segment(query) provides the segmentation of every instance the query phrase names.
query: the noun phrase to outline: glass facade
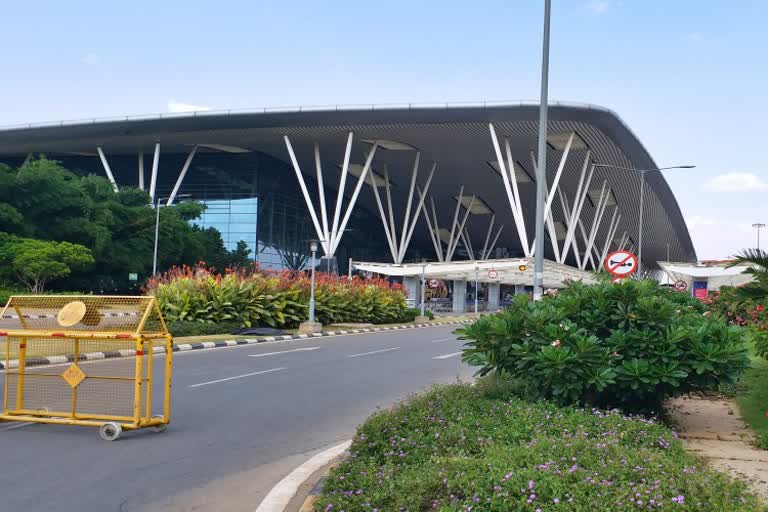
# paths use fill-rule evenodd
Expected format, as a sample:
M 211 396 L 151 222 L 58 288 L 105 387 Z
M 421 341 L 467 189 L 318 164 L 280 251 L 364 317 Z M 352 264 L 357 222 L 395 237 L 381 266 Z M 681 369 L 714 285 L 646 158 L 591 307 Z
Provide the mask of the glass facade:
M 180 188 L 177 201 L 192 200 L 202 203 L 206 210 L 194 223 L 204 228 L 212 227 L 219 231 L 228 250 L 234 250 L 241 240 L 251 249 L 250 257 L 264 267 L 276 269 L 302 269 L 308 264 L 309 240 L 317 237 L 293 169 L 284 162 L 259 152 L 235 153 L 199 151 L 195 157 Z M 348 259 L 376 261 L 388 258 L 383 233 L 366 228 L 379 220 L 362 208 L 356 206 L 336 254 L 339 270 L 345 273 Z M 161 152 L 156 196 L 160 198 L 169 197 L 187 154 L 165 154 Z M 138 164 L 136 156 L 108 155 L 110 166 L 120 186 L 138 186 Z M 78 173 L 105 176 L 99 158 L 51 155 L 66 167 Z M 145 188 L 149 187 L 152 159 L 152 154 L 145 154 Z M 329 201 L 336 196 L 336 191 L 326 184 Z M 317 190 L 316 184 L 306 176 L 308 190 Z

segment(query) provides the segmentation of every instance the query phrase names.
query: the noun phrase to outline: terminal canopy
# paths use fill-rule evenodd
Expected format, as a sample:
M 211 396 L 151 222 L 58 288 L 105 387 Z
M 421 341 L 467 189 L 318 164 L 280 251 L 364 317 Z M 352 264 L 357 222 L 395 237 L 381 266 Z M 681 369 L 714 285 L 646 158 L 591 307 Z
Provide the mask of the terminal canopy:
M 510 259 L 477 260 L 446 262 L 432 262 L 401 264 L 353 262 L 353 268 L 365 272 L 370 272 L 395 277 L 419 277 L 423 275 L 429 279 L 477 281 L 483 283 L 496 283 L 508 285 L 531 285 L 533 281 L 534 263 L 533 258 L 512 258 Z M 586 283 L 595 283 L 593 272 L 580 270 L 570 266 L 549 260 L 544 260 L 544 286 L 548 288 L 563 288 L 568 281 L 582 281 Z

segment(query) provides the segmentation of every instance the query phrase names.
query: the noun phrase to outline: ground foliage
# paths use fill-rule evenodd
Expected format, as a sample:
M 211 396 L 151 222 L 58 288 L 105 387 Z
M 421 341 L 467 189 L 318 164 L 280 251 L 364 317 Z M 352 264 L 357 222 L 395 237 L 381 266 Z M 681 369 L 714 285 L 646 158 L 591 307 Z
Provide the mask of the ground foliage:
M 526 385 L 497 377 L 485 378 L 475 386 L 461 384 L 437 387 L 426 393 L 412 398 L 390 410 L 375 413 L 358 430 L 350 450 L 352 457 L 330 472 L 314 510 L 318 512 L 464 511 L 517 512 L 650 510 L 751 512 L 764 510 L 741 482 L 730 481 L 726 476 L 709 469 L 684 450 L 675 433 L 654 420 L 613 411 L 558 406 L 550 402 L 531 403 L 518 397 L 525 395 Z

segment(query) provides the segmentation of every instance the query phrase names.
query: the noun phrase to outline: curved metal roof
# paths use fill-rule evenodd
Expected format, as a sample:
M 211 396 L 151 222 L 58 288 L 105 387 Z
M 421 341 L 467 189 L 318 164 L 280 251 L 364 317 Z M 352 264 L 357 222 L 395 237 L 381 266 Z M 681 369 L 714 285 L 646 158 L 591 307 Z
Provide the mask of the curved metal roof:
M 327 191 L 335 186 L 349 130 L 355 133 L 351 163 L 361 163 L 369 146 L 364 140 L 381 139 L 399 142 L 421 150 L 421 183 L 425 178 L 429 163 L 438 162 L 430 192 L 440 207 L 438 214 L 440 227 L 450 227 L 459 187 L 465 185 L 465 195 L 476 194 L 497 216 L 496 222 L 506 225 L 497 246 L 509 248 L 512 255 L 521 253 L 502 179 L 488 164 L 497 160 L 490 138 L 488 124 L 493 123 L 500 137 L 509 137 L 514 158 L 532 176 L 531 153 L 536 147 L 538 104 L 521 102 L 501 104 L 343 107 L 213 112 L 54 123 L 0 128 L 0 158 L 43 152 L 50 155 L 94 153 L 98 145 L 109 155 L 148 152 L 159 141 L 163 154 L 188 152 L 193 144 L 206 145 L 200 151 L 216 151 L 215 146 L 233 146 L 262 152 L 289 163 L 283 135 L 289 136 L 303 171 L 311 178 L 314 174 L 313 143 L 320 143 Z M 591 150 L 592 158 L 597 163 L 641 169 L 657 168 L 655 162 L 639 140 L 613 111 L 593 105 L 555 103 L 549 109 L 549 134 L 576 132 Z M 696 255 L 684 220 L 674 195 L 660 172 L 647 172 L 643 253 L 648 263 L 666 259 L 668 243 L 671 258 L 680 261 L 696 261 Z M 598 188 L 606 178 L 623 217 L 618 236 L 626 229 L 635 243 L 638 239 L 640 173 L 597 168 L 590 189 Z M 404 212 L 414 155 L 413 151 L 378 151 L 372 167 L 378 171 L 386 164 L 395 187 L 393 199 L 396 212 Z M 571 149 L 560 184 L 572 202 L 586 150 Z M 532 241 L 535 188 L 534 183 L 519 184 L 529 237 Z M 474 242 L 482 244 L 490 218 L 484 215 L 472 215 L 467 227 Z M 548 182 L 552 182 L 562 152 L 550 147 L 547 163 Z M 379 217 L 371 188 L 367 186 L 357 203 Z M 421 218 L 413 242 L 426 248 L 431 247 L 428 233 Z M 588 227 L 596 210 L 588 201 L 581 216 Z M 605 240 L 610 219 L 606 211 L 597 240 Z M 555 221 L 565 219 L 558 201 L 552 202 Z

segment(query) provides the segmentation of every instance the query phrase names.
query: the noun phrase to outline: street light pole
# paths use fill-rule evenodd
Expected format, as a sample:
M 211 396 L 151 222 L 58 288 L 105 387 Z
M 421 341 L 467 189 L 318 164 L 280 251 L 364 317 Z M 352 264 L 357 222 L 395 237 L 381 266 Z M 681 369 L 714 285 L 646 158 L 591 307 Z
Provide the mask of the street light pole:
M 643 238 L 644 203 L 645 173 L 653 171 L 658 171 L 676 169 L 690 169 L 695 168 L 695 165 L 688 165 L 672 166 L 653 169 L 640 169 L 617 166 L 606 164 L 595 164 L 594 167 L 631 171 L 640 173 L 641 182 L 640 185 L 639 210 L 638 243 L 638 264 L 637 275 L 642 277 L 642 260 Z
M 153 270 L 152 274 L 153 276 L 157 274 L 158 246 L 159 240 L 159 232 L 160 210 L 163 202 L 167 201 L 169 197 L 157 199 L 155 206 L 156 214 L 156 220 L 154 240 L 153 266 Z M 180 195 L 176 195 L 176 198 L 181 198 L 190 197 L 190 194 L 184 194 Z
M 155 205 L 156 213 L 156 220 L 154 240 L 153 268 L 152 274 L 153 276 L 157 274 L 157 263 L 158 249 L 159 231 L 159 227 L 160 213 L 161 203 L 159 199 Z
M 310 324 L 315 323 L 315 265 L 316 253 L 318 249 L 318 242 L 313 240 L 310 245 L 311 255 L 311 286 L 310 290 L 309 313 L 309 320 L 308 320 Z
M 478 281 L 479 277 L 479 268 L 475 266 L 475 285 L 474 296 L 475 294 L 474 301 L 474 311 L 476 315 L 478 312 L 478 289 L 479 285 Z
M 420 315 L 423 319 L 425 316 L 425 290 L 426 282 L 425 273 L 426 263 L 422 263 L 421 289 L 421 296 Z
M 756 223 L 752 224 L 752 227 L 756 228 L 757 234 L 757 250 L 760 251 L 760 231 L 764 226 L 765 228 L 766 224 L 757 222 L 759 223 Z
M 534 300 L 540 299 L 543 292 L 544 232 L 544 216 L 546 180 L 546 153 L 547 131 L 548 99 L 549 48 L 550 44 L 550 22 L 551 0 L 545 0 L 544 26 L 543 39 L 539 120 L 538 145 L 538 161 L 536 171 L 536 195 L 534 265 L 534 275 L 533 292 Z

